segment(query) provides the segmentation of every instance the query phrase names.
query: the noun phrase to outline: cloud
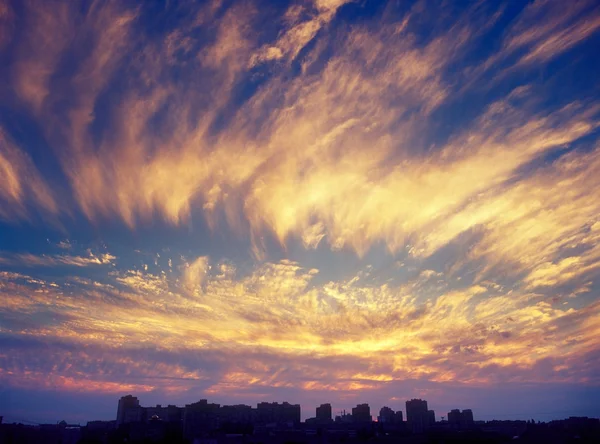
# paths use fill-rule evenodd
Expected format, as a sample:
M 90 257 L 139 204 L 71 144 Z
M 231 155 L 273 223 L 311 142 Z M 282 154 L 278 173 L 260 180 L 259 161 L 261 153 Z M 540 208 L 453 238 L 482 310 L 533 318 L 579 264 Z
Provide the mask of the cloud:
M 32 204 L 47 212 L 51 216 L 57 214 L 59 210 L 52 191 L 35 166 L 29 155 L 18 148 L 0 125 L 0 175 L 3 179 L 0 183 L 0 219 L 15 221 L 19 219 L 27 219 L 30 215 L 30 209 L 28 204 Z
M 52 377 L 58 378 L 65 389 L 79 390 L 77 366 L 87 361 L 87 376 L 109 391 L 118 384 L 140 384 L 155 388 L 185 390 L 196 381 L 205 381 L 207 393 L 243 391 L 255 387 L 283 387 L 321 391 L 325 390 L 352 391 L 374 389 L 392 381 L 417 379 L 472 384 L 540 381 L 539 363 L 550 361 L 557 372 L 543 375 L 545 382 L 589 382 L 597 377 L 592 368 L 578 369 L 585 357 L 597 350 L 596 329 L 600 306 L 596 302 L 579 308 L 546 301 L 543 296 L 520 291 L 506 294 L 475 285 L 446 290 L 430 299 L 423 299 L 422 277 L 400 286 L 362 285 L 354 279 L 317 284 L 314 279 L 318 272 L 289 261 L 266 264 L 245 277 L 226 278 L 210 273 L 205 274 L 201 298 L 187 299 L 184 287 L 179 292 L 177 280 L 138 272 L 113 274 L 112 280 L 100 284 L 78 279 L 77 285 L 55 284 L 11 274 L 4 276 L 0 289 L 11 302 L 0 310 L 0 317 L 7 321 L 2 333 L 5 337 L 52 341 L 53 358 L 37 361 L 24 352 L 13 355 L 19 362 L 0 366 L 13 385 L 46 384 L 45 366 L 53 366 Z M 218 364 L 218 370 L 203 373 L 204 360 Z M 66 363 L 80 362 L 73 367 L 52 364 L 57 358 Z M 21 366 L 25 380 L 13 366 Z M 79 348 L 82 343 L 89 344 L 85 352 Z M 201 356 L 201 363 L 190 356 Z M 86 354 L 77 359 L 73 353 Z M 35 317 L 36 323 L 24 322 Z M 172 380 L 181 377 L 181 384 Z
M 273 44 L 268 44 L 259 49 L 253 56 L 250 62 L 251 66 L 264 62 L 286 58 L 290 61 L 294 60 L 302 49 L 316 36 L 320 29 L 327 25 L 333 18 L 337 10 L 343 5 L 351 2 L 348 0 L 329 0 L 323 1 L 316 1 L 309 7 L 305 7 L 300 3 L 296 3 L 289 7 L 284 16 L 284 19 L 288 27 L 278 38 Z M 306 20 L 301 19 L 304 15 L 309 15 Z
M 2 50 L 10 41 L 12 37 L 12 33 L 14 32 L 14 12 L 11 7 L 8 3 L 2 3 L 0 6 L 0 50 Z
M 82 210 L 91 220 L 117 212 L 129 226 L 134 226 L 137 218 L 147 219 L 158 209 L 173 224 L 188 220 L 192 203 L 203 200 L 208 219 L 218 203 L 224 206 L 228 223 L 239 227 L 239 216 L 232 213 L 242 199 L 249 213 L 254 213 L 254 201 L 262 198 L 258 195 L 260 184 L 289 171 L 298 174 L 304 164 L 309 168 L 319 157 L 324 162 L 335 160 L 337 145 L 370 127 L 376 141 L 371 166 L 381 162 L 391 149 L 386 129 L 411 106 L 431 110 L 445 97 L 439 70 L 444 64 L 445 41 L 436 40 L 423 50 L 414 48 L 410 40 L 386 30 L 372 37 L 366 30 L 357 30 L 346 38 L 347 45 L 330 63 L 321 78 L 305 74 L 288 85 L 288 91 L 283 98 L 279 97 L 280 78 L 276 77 L 245 106 L 236 112 L 240 123 L 221 136 L 216 149 L 211 140 L 211 123 L 221 118 L 229 105 L 234 85 L 244 78 L 243 69 L 254 44 L 247 36 L 250 24 L 242 18 L 247 15 L 236 9 L 227 11 L 217 30 L 217 40 L 199 51 L 196 66 L 210 78 L 219 78 L 211 90 L 193 82 L 194 88 L 182 90 L 178 85 L 158 82 L 169 72 L 169 66 L 154 66 L 164 47 L 149 47 L 133 70 L 141 69 L 149 88 L 144 92 L 133 90 L 116 112 L 127 125 L 116 124 L 116 131 L 96 151 L 88 133 L 94 100 L 123 57 L 133 15 L 129 12 L 118 12 L 108 5 L 89 27 L 89 33 L 100 32 L 96 43 L 73 76 L 74 93 L 79 99 L 68 111 L 69 128 L 64 129 L 69 149 L 64 151 L 64 168 Z M 148 124 L 167 105 L 178 117 L 166 121 L 164 140 L 156 147 L 156 137 L 148 132 Z M 267 107 L 274 107 L 274 112 L 256 141 L 248 133 L 257 124 L 252 117 Z M 384 99 L 391 92 L 405 96 L 403 108 L 393 109 Z M 285 236 L 285 221 L 280 220 L 267 223 L 280 236 Z M 295 110 L 293 122 L 272 102 L 285 100 L 286 109 Z M 199 112 L 204 114 L 203 123 L 180 126 L 181 122 L 189 121 Z M 337 5 L 319 5 L 318 14 L 332 14 Z M 365 172 L 341 172 L 341 183 Z M 259 230 L 265 224 L 253 214 L 248 214 L 251 223 Z M 306 151 L 301 155 L 294 142 L 306 138 Z M 213 106 L 202 111 L 193 105 L 207 99 Z M 351 166 L 357 146 L 341 160 Z M 386 59 L 403 59 L 407 62 L 385 67 Z M 311 134 L 307 133 L 310 122 L 324 120 Z M 355 64 L 365 62 L 368 69 L 356 71 Z M 170 35 L 165 44 L 168 49 L 174 45 Z M 366 142 L 373 139 L 366 133 L 360 140 Z M 308 88 L 314 89 L 313 93 L 303 97 Z
M 525 165 L 552 149 L 576 141 L 592 132 L 597 125 L 596 109 L 588 104 L 575 102 L 541 112 L 524 86 L 489 104 L 482 114 L 422 157 L 423 131 L 432 125 L 431 114 L 452 99 L 449 68 L 469 52 L 475 30 L 466 19 L 420 43 L 412 28 L 420 16 L 414 11 L 402 17 L 402 25 L 386 22 L 376 30 L 368 25 L 357 25 L 333 37 L 324 35 L 317 38 L 335 50 L 327 52 L 322 44 L 308 49 L 299 73 L 290 77 L 286 66 L 269 75 L 249 100 L 235 105 L 236 88 L 248 81 L 248 62 L 263 52 L 253 31 L 258 11 L 251 6 L 238 6 L 223 10 L 209 6 L 174 33 L 148 44 L 136 59 L 127 61 L 133 27 L 138 13 L 111 3 L 86 16 L 86 30 L 95 42 L 71 75 L 75 102 L 67 108 L 68 126 L 61 126 L 66 147 L 62 152 L 63 166 L 81 210 L 90 220 L 117 215 L 131 227 L 158 214 L 173 224 L 189 222 L 193 210 L 201 210 L 213 229 L 223 216 L 231 228 L 242 235 L 250 234 L 256 256 L 264 257 L 264 235 L 271 232 L 284 246 L 293 239 L 301 239 L 308 249 L 326 242 L 334 250 L 349 248 L 362 256 L 377 243 L 384 243 L 392 253 L 411 245 L 416 256 L 431 255 L 473 225 L 462 209 L 483 193 L 492 193 Z M 333 17 L 343 2 L 318 2 L 306 11 L 302 5 L 292 5 L 282 19 L 287 27 L 268 51 L 293 59 Z M 575 7 L 564 16 L 557 13 L 534 27 L 524 27 L 537 5 L 525 8 L 505 37 L 505 52 L 537 43 L 530 57 L 542 51 L 543 39 L 564 26 L 584 26 Z M 95 143 L 91 133 L 95 125 L 92 111 L 104 89 L 116 81 L 114 75 L 123 64 L 144 86 L 131 86 L 114 109 L 110 135 Z M 182 44 L 186 54 L 196 48 L 195 57 L 187 57 L 183 69 L 201 73 L 201 81 L 185 74 L 182 82 L 173 80 L 171 63 L 159 64 L 166 52 L 173 58 Z M 214 26 L 215 40 L 199 44 L 194 33 L 199 23 L 204 23 L 218 12 L 223 16 Z M 64 12 L 57 10 L 44 17 L 44 26 L 54 27 Z M 158 119 L 162 123 L 156 133 L 151 126 Z M 445 230 L 445 219 L 453 220 L 453 226 Z
M 29 267 L 44 266 L 50 267 L 64 265 L 80 267 L 84 267 L 96 265 L 109 265 L 114 263 L 116 257 L 108 253 L 96 255 L 89 251 L 89 256 L 57 255 L 36 255 L 28 253 L 4 255 L 0 257 L 0 263 L 7 265 L 16 265 Z
M 526 48 L 525 54 L 520 57 L 517 64 L 528 64 L 543 62 L 560 55 L 597 31 L 600 26 L 600 14 L 593 9 L 593 2 L 583 1 L 571 5 L 567 8 L 558 8 L 551 2 L 538 2 L 528 5 L 521 15 L 521 19 L 517 21 L 506 37 L 505 50 L 510 52 Z M 539 18 L 543 19 L 540 25 L 532 28 L 530 25 L 531 21 Z
M 209 258 L 206 256 L 202 256 L 197 258 L 190 264 L 186 264 L 183 275 L 184 285 L 192 292 L 198 291 L 202 285 L 203 282 L 210 267 L 209 264 Z
M 57 244 L 58 247 L 64 250 L 69 250 L 73 248 L 73 246 L 69 240 L 70 239 L 64 239 L 66 240 L 59 241 Z
M 583 1 L 570 4 L 566 7 L 559 7 L 551 1 L 541 1 L 528 4 L 504 31 L 501 48 L 495 53 L 491 55 L 479 66 L 467 68 L 468 82 L 470 86 L 481 80 L 483 75 L 491 72 L 493 77 L 492 85 L 499 80 L 516 72 L 544 64 L 564 54 L 594 34 L 600 26 L 600 17 L 593 1 Z
M 557 161 L 550 167 L 541 169 L 527 178 L 502 192 L 483 197 L 466 208 L 464 218 L 483 227 L 484 233 L 480 242 L 470 252 L 471 258 L 484 257 L 487 271 L 501 265 L 506 273 L 512 267 L 518 271 L 529 271 L 524 281 L 531 286 L 557 285 L 592 272 L 597 268 L 598 250 L 598 234 L 596 228 L 598 206 L 590 191 L 596 187 L 596 177 L 599 165 L 599 152 L 597 148 L 585 154 L 575 151 Z M 461 224 L 465 228 L 464 220 L 456 221 L 450 219 L 448 226 Z
M 11 65 L 13 85 L 20 99 L 32 108 L 35 113 L 40 112 L 51 91 L 50 80 L 70 40 L 75 37 L 75 30 L 73 26 L 74 14 L 68 4 L 46 5 L 38 5 L 28 1 L 25 5 L 27 13 L 25 20 L 26 31 L 18 44 L 19 52 L 21 56 Z M 54 35 L 52 39 L 47 38 L 50 34 Z M 39 44 L 43 41 L 44 45 Z

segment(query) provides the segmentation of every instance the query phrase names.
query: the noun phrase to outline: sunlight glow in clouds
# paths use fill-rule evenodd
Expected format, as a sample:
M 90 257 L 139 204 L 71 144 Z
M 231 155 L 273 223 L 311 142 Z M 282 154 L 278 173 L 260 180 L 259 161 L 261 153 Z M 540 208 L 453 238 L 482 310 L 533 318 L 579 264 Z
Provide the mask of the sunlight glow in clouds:
M 444 17 L 437 16 L 438 2 L 426 0 L 401 5 L 315 0 L 277 6 L 254 1 L 184 3 L 166 7 L 116 1 L 0 3 L 1 105 L 0 110 L 0 225 L 7 233 L 0 235 L 0 382 L 13 389 L 123 394 L 130 391 L 160 394 L 191 402 L 202 395 L 249 401 L 282 393 L 313 399 L 311 392 L 334 396 L 337 404 L 370 397 L 388 403 L 383 387 L 399 387 L 394 399 L 413 396 L 423 384 L 458 384 L 466 387 L 561 383 L 600 387 L 600 198 L 600 115 L 595 48 L 599 46 L 600 10 L 596 2 L 531 1 L 516 5 L 486 3 L 448 7 Z

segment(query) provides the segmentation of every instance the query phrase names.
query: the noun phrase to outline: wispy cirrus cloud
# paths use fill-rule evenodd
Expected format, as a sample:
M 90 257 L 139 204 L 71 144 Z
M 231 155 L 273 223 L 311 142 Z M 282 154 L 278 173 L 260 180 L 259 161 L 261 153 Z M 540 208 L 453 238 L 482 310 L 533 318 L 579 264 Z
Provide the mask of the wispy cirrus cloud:
M 517 169 L 549 149 L 578 140 L 595 129 L 597 117 L 591 107 L 577 104 L 541 114 L 525 103 L 511 104 L 511 96 L 493 103 L 470 127 L 437 148 L 426 162 L 411 147 L 422 143 L 420 133 L 428 124 L 428 115 L 451 95 L 447 67 L 468 48 L 472 32 L 467 21 L 422 44 L 417 42 L 410 25 L 413 15 L 407 15 L 401 27 L 388 25 L 375 32 L 366 26 L 353 28 L 334 44 L 336 49 L 324 66 L 319 66 L 319 45 L 303 61 L 303 72 L 284 83 L 281 75 L 273 74 L 248 102 L 234 112 L 235 117 L 225 132 L 214 134 L 215 123 L 227 115 L 236 85 L 245 80 L 246 65 L 259 48 L 252 30 L 255 13 L 242 14 L 238 7 L 223 12 L 214 42 L 199 48 L 197 56 L 185 62 L 211 77 L 219 74 L 221 81 L 212 92 L 196 83 L 191 91 L 167 80 L 170 68 L 154 62 L 179 41 L 191 49 L 196 22 L 217 14 L 218 7 L 209 8 L 186 27 L 190 35 L 170 33 L 164 41 L 149 45 L 132 67 L 145 75 L 145 91 L 133 89 L 116 111 L 124 125 L 115 122 L 116 131 L 95 150 L 91 135 L 91 109 L 130 49 L 129 36 L 137 13 L 110 4 L 87 16 L 86 32 L 95 37 L 93 48 L 73 74 L 73 93 L 79 98 L 70 109 L 64 167 L 83 212 L 92 219 L 116 213 L 132 228 L 138 219 L 146 219 L 158 211 L 175 224 L 189 219 L 193 206 L 201 206 L 210 221 L 222 208 L 230 225 L 237 230 L 249 223 L 257 254 L 264 248 L 259 241 L 264 232 L 272 232 L 283 245 L 290 236 L 305 239 L 305 244 L 316 246 L 323 239 L 334 249 L 349 247 L 362 255 L 374 244 L 382 241 L 396 252 L 411 239 L 427 238 L 428 247 L 416 246 L 420 252 L 435 252 L 436 243 L 428 231 L 435 230 L 435 222 L 455 213 L 462 220 L 459 209 L 477 195 L 509 179 Z M 286 15 L 290 28 L 278 39 L 281 54 L 292 53 L 292 58 L 331 20 L 341 3 L 314 4 L 307 21 L 301 21 L 303 6 L 291 6 Z M 536 43 L 557 28 L 578 23 L 581 6 L 573 6 L 566 15 L 545 14 L 536 27 L 521 32 L 520 22 L 513 26 L 508 49 Z M 167 106 L 178 118 L 166 120 L 159 144 L 148 125 Z M 525 24 L 535 12 L 537 5 L 526 8 L 518 19 Z M 197 109 L 191 97 L 213 103 L 211 108 Z M 539 44 L 552 54 L 568 49 Z M 205 117 L 196 124 L 185 124 L 199 113 Z M 299 32 L 314 21 L 315 32 Z M 258 131 L 256 116 L 264 116 Z M 45 16 L 50 28 L 55 21 Z M 454 238 L 447 232 L 445 243 Z
M 510 96 L 489 106 L 487 112 L 431 155 L 426 162 L 409 147 L 419 143 L 419 133 L 426 125 L 428 115 L 452 93 L 444 78 L 453 56 L 468 46 L 470 32 L 467 25 L 430 40 L 425 46 L 417 45 L 408 25 L 399 28 L 390 26 L 376 32 L 358 27 L 350 31 L 337 45 L 337 51 L 320 71 L 309 56 L 304 62 L 306 71 L 287 83 L 282 95 L 282 78 L 276 75 L 236 112 L 236 122 L 214 140 L 211 127 L 225 113 L 235 84 L 241 81 L 248 58 L 257 45 L 247 32 L 253 21 L 237 10 L 225 11 L 214 45 L 205 46 L 191 62 L 208 74 L 220 72 L 224 82 L 214 91 L 180 91 L 178 85 L 158 81 L 169 69 L 157 66 L 145 72 L 150 89 L 144 93 L 132 92 L 117 111 L 126 124 L 101 144 L 100 151 L 92 150 L 87 116 L 100 90 L 128 50 L 127 40 L 135 15 L 107 6 L 89 29 L 107 28 L 101 20 L 109 21 L 111 31 L 100 34 L 92 51 L 73 77 L 75 88 L 87 90 L 72 110 L 69 137 L 71 150 L 64 163 L 80 206 L 89 218 L 117 213 L 131 226 L 158 211 L 175 224 L 188 219 L 196 200 L 211 220 L 215 210 L 223 208 L 229 224 L 239 229 L 241 208 L 255 240 L 270 230 L 283 245 L 290 236 L 306 239 L 306 245 L 317 245 L 322 238 L 334 248 L 350 247 L 362 255 L 375 243 L 383 241 L 393 252 L 403 247 L 408 239 L 425 237 L 429 246 L 418 251 L 436 251 L 435 239 L 427 233 L 438 221 L 459 210 L 473 197 L 509 179 L 517 169 L 549 149 L 576 141 L 596 128 L 595 109 L 576 104 L 544 114 L 522 104 L 512 105 Z M 148 125 L 166 105 L 181 117 L 168 122 L 159 145 Z M 143 69 L 174 43 L 172 35 L 162 44 L 146 49 L 139 68 Z M 194 94 L 215 104 L 211 110 L 196 110 L 189 100 Z M 198 111 L 206 115 L 201 125 L 180 125 Z M 317 18 L 324 14 L 331 18 L 338 5 L 317 6 Z M 257 135 L 254 117 L 272 108 Z M 339 196 L 353 196 L 339 202 Z M 453 240 L 447 232 L 445 242 Z M 548 32 L 539 30 L 540 38 Z M 263 247 L 257 244 L 257 255 Z
M 86 256 L 78 256 L 62 254 L 58 255 L 37 255 L 28 253 L 0 255 L 0 264 L 9 265 L 30 267 L 43 266 L 54 266 L 67 265 L 71 266 L 84 267 L 92 265 L 109 265 L 115 262 L 116 257 L 108 253 L 96 254 L 90 253 Z
M 544 62 L 563 53 L 594 33 L 600 28 L 600 14 L 594 7 L 594 2 L 584 1 L 575 3 L 569 8 L 561 8 L 552 2 L 533 2 L 525 8 L 520 18 L 508 32 L 506 36 L 504 50 L 508 54 L 525 49 L 524 53 L 518 60 L 517 65 L 530 64 L 537 62 Z M 532 27 L 528 24 L 537 19 L 542 19 L 541 26 Z
M 18 147 L 5 132 L 4 128 L 0 126 L 0 175 L 2 179 L 0 183 L 0 218 L 10 221 L 29 218 L 31 208 L 27 205 L 32 204 L 51 215 L 58 214 L 58 206 L 52 191 L 35 166 L 29 155 Z
M 313 3 L 304 4 L 299 3 L 294 4 L 288 8 L 283 17 L 283 20 L 288 27 L 281 34 L 275 42 L 271 44 L 267 44 L 262 47 L 254 54 L 250 62 L 251 66 L 264 62 L 275 60 L 287 59 L 289 61 L 293 61 L 304 47 L 315 38 L 320 29 L 327 25 L 333 18 L 337 10 L 346 3 L 350 3 L 352 0 L 320 0 Z

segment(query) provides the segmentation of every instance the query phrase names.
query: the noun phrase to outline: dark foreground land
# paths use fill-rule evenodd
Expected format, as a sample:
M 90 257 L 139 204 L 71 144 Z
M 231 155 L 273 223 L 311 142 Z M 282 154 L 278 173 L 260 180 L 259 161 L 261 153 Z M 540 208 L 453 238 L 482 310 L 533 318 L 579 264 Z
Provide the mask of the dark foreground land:
M 600 443 L 600 420 L 588 418 L 570 418 L 565 420 L 540 423 L 521 421 L 490 421 L 478 424 L 467 430 L 452 429 L 441 422 L 423 433 L 414 434 L 401 427 L 386 428 L 376 422 L 359 427 L 335 425 L 316 427 L 302 423 L 292 427 L 264 427 L 249 425 L 227 425 L 215 430 L 198 433 L 196 437 L 186 437 L 180 424 L 156 421 L 148 423 L 125 424 L 117 428 L 114 421 L 94 421 L 85 426 L 73 426 L 64 423 L 53 425 L 0 424 L 0 444 L 111 444 L 116 443 L 143 444 L 274 444 L 393 443 L 419 444 L 498 443 L 542 443 L 546 444 L 573 443 Z

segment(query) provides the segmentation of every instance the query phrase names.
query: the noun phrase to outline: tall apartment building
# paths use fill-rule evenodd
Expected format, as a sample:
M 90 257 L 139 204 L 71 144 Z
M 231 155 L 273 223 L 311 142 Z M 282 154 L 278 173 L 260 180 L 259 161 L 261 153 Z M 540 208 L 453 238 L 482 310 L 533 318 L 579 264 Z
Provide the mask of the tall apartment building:
M 419 399 L 412 399 L 405 402 L 406 403 L 407 421 L 410 428 L 412 429 L 413 433 L 421 433 L 426 430 L 435 423 L 435 414 L 433 410 L 428 410 L 427 401 Z
M 352 416 L 353 422 L 358 423 L 362 423 L 371 422 L 372 418 L 370 412 L 370 408 L 368 404 L 364 403 L 365 404 L 360 404 L 353 408 L 352 409 Z
M 332 422 L 332 408 L 331 404 L 327 403 L 328 404 L 322 404 L 316 408 L 316 420 L 320 423 L 328 423 Z
M 131 395 L 127 395 L 120 398 L 118 402 L 117 419 L 117 426 L 118 426 L 124 423 L 141 421 L 141 409 L 138 398 Z

